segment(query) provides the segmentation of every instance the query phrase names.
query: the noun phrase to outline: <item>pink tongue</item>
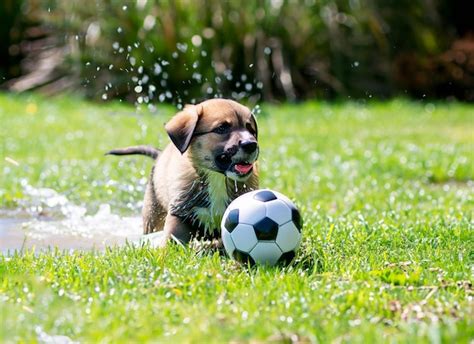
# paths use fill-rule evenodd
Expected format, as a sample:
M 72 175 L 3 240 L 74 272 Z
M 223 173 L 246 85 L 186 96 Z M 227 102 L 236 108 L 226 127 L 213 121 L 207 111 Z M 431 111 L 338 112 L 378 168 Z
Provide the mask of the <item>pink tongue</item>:
M 252 169 L 253 165 L 251 164 L 236 164 L 235 166 L 235 170 L 240 173 L 242 174 L 246 174 L 247 173 Z

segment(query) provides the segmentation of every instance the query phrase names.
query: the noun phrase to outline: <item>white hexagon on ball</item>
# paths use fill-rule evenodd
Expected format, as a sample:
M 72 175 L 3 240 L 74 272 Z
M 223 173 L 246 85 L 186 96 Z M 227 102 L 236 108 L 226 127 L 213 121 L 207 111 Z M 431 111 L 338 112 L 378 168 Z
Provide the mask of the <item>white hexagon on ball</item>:
M 252 226 L 246 224 L 240 223 L 230 234 L 232 240 L 236 248 L 237 248 L 241 251 L 246 252 L 250 252 L 258 242 L 255 232 Z
M 297 249 L 300 243 L 301 239 L 301 234 L 296 227 L 292 221 L 290 221 L 280 227 L 277 235 L 276 242 L 282 251 L 286 252 Z
M 266 209 L 266 216 L 273 220 L 279 225 L 281 225 L 291 220 L 292 218 L 291 209 L 283 201 L 279 200 L 273 200 L 265 203 Z
M 251 250 L 250 255 L 254 260 L 256 262 L 263 265 L 268 265 L 272 266 L 276 264 L 283 253 L 275 242 L 260 242 Z
M 243 205 L 239 209 L 239 222 L 251 225 L 263 219 L 266 215 L 266 211 L 265 204 L 257 201 L 250 200 L 251 203 L 240 203 Z

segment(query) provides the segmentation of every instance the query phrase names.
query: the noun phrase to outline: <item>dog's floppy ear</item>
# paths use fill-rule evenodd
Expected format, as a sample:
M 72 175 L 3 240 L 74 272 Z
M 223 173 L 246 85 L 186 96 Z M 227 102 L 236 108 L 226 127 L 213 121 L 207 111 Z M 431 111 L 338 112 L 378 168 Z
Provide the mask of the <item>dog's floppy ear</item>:
M 182 154 L 187 150 L 190 144 L 192 137 L 200 116 L 202 112 L 202 107 L 198 105 L 187 105 L 184 109 L 176 114 L 165 126 L 165 128 L 170 138 L 173 143 L 178 149 Z
M 258 139 L 258 123 L 256 117 L 254 113 L 251 113 L 251 117 L 253 122 L 254 122 L 255 130 L 255 138 Z

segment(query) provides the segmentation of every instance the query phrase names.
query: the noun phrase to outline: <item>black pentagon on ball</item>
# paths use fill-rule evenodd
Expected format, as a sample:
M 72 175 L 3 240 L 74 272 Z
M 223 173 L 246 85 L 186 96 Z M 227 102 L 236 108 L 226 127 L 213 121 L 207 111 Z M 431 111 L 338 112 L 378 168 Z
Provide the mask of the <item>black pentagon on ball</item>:
M 303 222 L 301 216 L 299 212 L 296 208 L 292 207 L 292 211 L 291 209 L 292 215 L 292 220 L 300 233 L 303 225 Z
M 236 249 L 233 253 L 233 255 L 234 259 L 240 262 L 246 264 L 250 264 L 248 265 L 253 266 L 255 265 L 255 261 L 254 260 L 249 254 L 250 253 L 243 252 Z
M 292 217 L 292 221 L 295 225 L 297 228 L 300 233 L 303 225 L 303 223 L 302 218 L 299 211 L 298 210 L 292 202 L 285 201 L 285 204 L 291 209 Z
M 268 190 L 263 190 L 258 192 L 252 197 L 257 200 L 262 202 L 266 202 L 277 199 L 276 195 L 272 192 Z
M 229 231 L 227 232 L 231 233 L 239 223 L 239 210 L 237 209 L 232 209 L 228 214 L 226 218 L 224 226 Z
M 279 228 L 278 224 L 271 219 L 267 217 L 265 217 L 265 218 L 254 224 L 253 226 L 258 240 L 276 240 L 278 233 Z
M 295 251 L 290 251 L 282 254 L 280 258 L 278 259 L 277 264 L 278 265 L 282 266 L 286 266 L 294 259 L 295 255 Z

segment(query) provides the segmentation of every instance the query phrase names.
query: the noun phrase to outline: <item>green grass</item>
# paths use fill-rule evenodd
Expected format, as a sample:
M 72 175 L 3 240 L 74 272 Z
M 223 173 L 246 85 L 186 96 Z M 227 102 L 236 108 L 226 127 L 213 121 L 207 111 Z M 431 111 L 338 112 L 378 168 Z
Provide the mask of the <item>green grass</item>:
M 474 268 L 473 193 L 474 106 L 457 103 L 434 103 L 394 100 L 389 102 L 335 103 L 308 102 L 296 105 L 264 105 L 260 118 L 262 186 L 278 190 L 294 199 L 301 208 L 305 222 L 302 247 L 295 262 L 287 268 L 255 268 L 250 270 L 212 252 L 201 252 L 175 247 L 157 250 L 146 247 L 111 248 L 104 252 L 65 253 L 57 251 L 0 256 L 0 342 L 38 341 L 38 330 L 80 341 L 125 342 L 151 341 L 168 342 L 278 341 L 349 342 L 469 342 L 474 340 L 474 294 L 472 286 Z M 16 208 L 29 201 L 23 191 L 25 183 L 38 187 L 51 187 L 75 202 L 86 204 L 92 212 L 101 203 L 110 203 L 115 212 L 135 214 L 152 161 L 142 157 L 117 159 L 102 156 L 108 149 L 131 144 L 152 143 L 162 147 L 167 141 L 162 125 L 174 111 L 167 106 L 154 115 L 119 104 L 96 105 L 68 97 L 47 99 L 36 96 L 0 95 L 0 208 Z M 4 157 L 17 161 L 18 165 L 7 162 Z

